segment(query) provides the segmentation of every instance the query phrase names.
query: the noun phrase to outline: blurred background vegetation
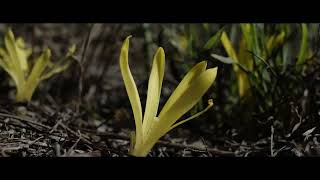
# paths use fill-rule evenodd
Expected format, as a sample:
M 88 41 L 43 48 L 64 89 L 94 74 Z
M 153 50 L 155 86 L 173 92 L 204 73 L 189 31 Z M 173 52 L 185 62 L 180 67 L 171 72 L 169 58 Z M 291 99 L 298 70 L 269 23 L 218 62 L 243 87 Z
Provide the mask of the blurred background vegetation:
M 7 27 L 11 27 L 16 36 L 22 36 L 28 45 L 37 53 L 44 47 L 52 48 L 53 59 L 64 54 L 70 44 L 76 43 L 78 48 L 76 59 L 71 67 L 66 71 L 42 83 L 33 98 L 35 102 L 53 105 L 58 109 L 80 105 L 80 111 L 87 123 L 93 120 L 105 123 L 109 123 L 119 128 L 133 128 L 133 123 L 130 106 L 122 81 L 118 65 L 119 54 L 121 45 L 126 36 L 132 35 L 130 54 L 130 65 L 142 99 L 143 108 L 145 102 L 147 85 L 153 54 L 158 46 L 162 46 L 166 54 L 166 71 L 161 100 L 163 104 L 188 70 L 199 61 L 207 60 L 209 67 L 219 67 L 218 75 L 214 85 L 190 113 L 196 113 L 205 107 L 208 99 L 213 98 L 215 105 L 209 112 L 199 118 L 180 127 L 172 133 L 185 129 L 204 138 L 209 141 L 222 137 L 238 141 L 244 140 L 256 141 L 270 135 L 272 129 L 281 139 L 303 141 L 304 132 L 319 125 L 320 85 L 320 70 L 319 49 L 320 43 L 319 24 L 217 24 L 204 23 L 200 24 L 2 24 L 0 28 L 2 35 Z M 2 105 L 12 101 L 14 87 L 5 73 L 0 71 L 1 84 L 0 93 Z M 320 132 L 316 128 L 313 133 Z M 3 42 L 1 37 L 1 47 Z

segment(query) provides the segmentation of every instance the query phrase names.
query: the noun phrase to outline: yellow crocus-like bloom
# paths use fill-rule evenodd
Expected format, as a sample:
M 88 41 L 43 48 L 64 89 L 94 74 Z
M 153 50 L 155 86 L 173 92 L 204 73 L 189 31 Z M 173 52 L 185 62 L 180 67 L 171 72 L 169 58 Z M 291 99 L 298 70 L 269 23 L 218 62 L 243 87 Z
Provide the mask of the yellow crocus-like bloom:
M 55 63 L 51 62 L 51 51 L 47 47 L 39 57 L 35 59 L 33 67 L 28 61 L 32 53 L 32 50 L 25 47 L 25 44 L 22 38 L 15 39 L 13 32 L 9 28 L 5 35 L 4 39 L 4 43 L 5 47 L 0 49 L 0 67 L 6 71 L 11 77 L 15 84 L 17 90 L 16 95 L 16 102 L 24 102 L 31 101 L 32 96 L 39 83 L 44 80 L 50 78 L 50 77 L 67 69 L 71 62 L 69 59 L 74 53 L 76 48 L 75 45 L 71 46 L 66 56 Z
M 132 136 L 130 154 L 137 156 L 147 156 L 147 155 L 158 140 L 164 135 L 172 129 L 183 123 L 195 118 L 207 111 L 213 104 L 211 98 L 208 102 L 208 106 L 202 111 L 184 120 L 177 122 L 178 120 L 196 104 L 214 82 L 217 74 L 217 68 L 206 69 L 207 63 L 203 61 L 194 66 L 186 75 L 169 98 L 160 113 L 158 115 L 158 110 L 164 73 L 165 67 L 165 55 L 164 50 L 160 47 L 155 54 L 149 80 L 145 112 L 143 117 L 139 94 L 128 64 L 129 38 L 132 36 L 128 36 L 124 42 L 122 47 L 119 62 L 120 60 L 120 68 L 126 89 L 132 108 L 135 121 L 136 131 Z

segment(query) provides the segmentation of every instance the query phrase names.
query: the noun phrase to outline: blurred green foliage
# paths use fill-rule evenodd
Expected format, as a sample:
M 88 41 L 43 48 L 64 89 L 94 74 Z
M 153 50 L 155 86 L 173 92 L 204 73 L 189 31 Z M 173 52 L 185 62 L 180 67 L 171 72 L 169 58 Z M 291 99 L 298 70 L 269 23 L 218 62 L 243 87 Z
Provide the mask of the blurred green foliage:
M 173 53 L 174 61 L 180 76 L 190 69 L 191 64 L 204 59 L 209 60 L 215 65 L 223 67 L 221 73 L 218 78 L 218 85 L 209 95 L 218 101 L 217 106 L 213 113 L 215 113 L 215 121 L 223 123 L 227 121 L 231 124 L 237 126 L 254 126 L 258 125 L 261 120 L 260 115 L 267 114 L 271 112 L 278 113 L 283 111 L 283 105 L 288 112 L 290 101 L 294 98 L 301 97 L 306 88 L 302 84 L 306 70 L 316 63 L 316 59 L 318 52 L 318 24 L 265 24 L 261 23 L 243 24 L 205 24 L 185 24 L 181 25 L 177 28 L 166 28 L 166 38 L 169 38 L 170 44 L 175 50 Z M 287 113 L 280 113 L 278 119 L 288 119 Z M 203 106 L 205 102 L 200 102 L 193 112 L 195 112 Z

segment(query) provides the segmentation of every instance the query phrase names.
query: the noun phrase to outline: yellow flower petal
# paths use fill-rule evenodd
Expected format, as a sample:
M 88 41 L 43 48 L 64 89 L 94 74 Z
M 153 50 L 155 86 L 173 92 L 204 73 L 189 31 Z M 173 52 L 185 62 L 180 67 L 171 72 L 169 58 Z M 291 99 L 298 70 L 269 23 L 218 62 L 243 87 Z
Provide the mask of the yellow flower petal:
M 33 94 L 33 93 L 41 80 L 40 78 L 42 73 L 43 73 L 47 65 L 47 64 L 50 60 L 51 55 L 51 51 L 48 49 L 46 49 L 41 55 L 35 62 L 36 62 L 32 69 L 32 70 L 26 82 L 25 93 L 27 94 L 23 97 L 28 98 L 25 100 L 30 101 Z M 19 99 L 18 101 L 20 101 Z
M 47 65 L 49 70 L 44 73 L 41 77 L 41 81 L 49 78 L 56 74 L 66 70 L 71 64 L 71 58 L 74 54 L 76 49 L 76 47 L 74 43 L 69 49 L 65 57 L 64 57 L 57 62 L 55 63 L 53 63 L 49 61 Z
M 10 63 L 8 55 L 4 49 L 0 48 L 0 58 L 1 66 L 8 72 L 9 72 L 11 68 L 9 67 L 11 67 L 11 63 Z
M 233 70 L 235 71 L 237 78 L 239 90 L 239 93 L 240 97 L 243 97 L 247 91 L 250 86 L 247 75 L 244 71 L 239 68 L 237 64 L 233 64 Z M 235 61 L 239 63 L 244 64 L 250 69 L 252 62 L 253 61 L 248 60 L 244 61 L 248 63 L 246 63 L 240 62 L 236 53 L 226 33 L 224 31 L 221 37 L 221 41 L 229 57 Z M 244 51 L 241 49 L 240 50 L 239 54 L 242 58 L 244 55 Z M 248 28 L 248 26 L 244 25 L 243 24 L 244 29 Z M 240 47 L 240 48 L 243 48 L 244 46 L 243 42 Z
M 16 49 L 15 40 L 13 32 L 12 33 L 11 29 L 8 29 L 5 36 L 4 41 L 6 49 L 8 52 L 8 54 L 10 57 L 15 63 L 19 63 L 17 54 Z
M 195 118 L 201 115 L 210 109 L 214 104 L 213 105 L 213 100 L 211 99 L 208 100 L 208 105 L 205 109 L 200 112 L 197 113 L 190 117 L 175 124 L 168 129 L 167 132 L 182 124 Z
M 233 47 L 232 44 L 227 35 L 224 31 L 221 36 L 221 40 L 222 44 L 224 47 L 229 57 L 234 60 L 238 62 L 238 58 L 237 57 L 236 52 Z
M 4 41 L 6 49 L 8 53 L 8 56 L 10 59 L 12 66 L 11 65 L 12 71 L 14 71 L 16 75 L 16 81 L 17 85 L 20 85 L 24 83 L 24 76 L 21 66 L 22 68 L 21 63 L 17 54 L 17 47 L 16 47 L 14 35 L 10 28 L 8 29 L 5 36 Z
M 188 72 L 169 98 L 164 106 L 161 111 L 159 116 L 161 116 L 161 114 L 166 113 L 168 109 L 172 108 L 173 105 L 177 100 L 185 91 L 190 85 L 191 82 L 196 78 L 203 72 L 205 71 L 207 64 L 207 62 L 206 61 L 202 61 L 196 65 Z
M 29 69 L 28 62 L 27 60 L 30 55 L 32 54 L 32 50 L 30 49 L 25 48 L 25 43 L 23 39 L 22 38 L 18 38 L 16 41 L 16 48 L 17 56 L 19 59 L 20 64 L 21 68 L 24 72 L 28 73 Z
M 0 66 L 10 75 L 14 82 L 17 88 L 21 88 L 22 85 L 20 81 L 22 80 L 20 76 L 19 78 L 18 75 L 15 70 L 16 70 L 11 59 L 10 58 L 8 54 L 4 49 L 0 48 L 0 55 L 1 57 L 0 62 L 1 60 Z
M 140 140 L 142 141 L 142 113 L 141 104 L 138 91 L 135 83 L 130 70 L 128 60 L 129 42 L 129 38 L 132 36 L 128 36 L 125 40 L 121 49 L 120 60 L 119 58 L 120 64 L 120 68 L 124 82 L 126 89 L 132 108 L 134 116 L 136 129 L 136 143 L 141 143 Z
M 168 112 L 162 113 L 159 115 L 159 119 L 160 119 L 157 125 L 157 130 L 155 130 L 155 133 L 152 138 L 159 138 L 164 135 L 169 128 L 183 115 L 188 111 L 196 104 L 209 88 L 213 83 L 216 77 L 217 73 L 217 68 L 213 68 L 205 71 L 200 74 L 200 76 L 193 80 L 190 85 L 184 92 L 183 94 L 180 94 L 179 98 L 175 101 L 171 108 L 166 111 Z
M 18 38 L 16 41 L 14 35 L 11 29 L 8 29 L 7 33 L 5 37 L 5 44 L 11 58 L 17 66 L 17 68 L 22 68 L 20 69 L 24 71 L 22 72 L 28 72 L 28 64 L 27 59 L 31 54 L 32 53 L 31 49 L 27 49 L 25 48 L 25 44 L 22 38 Z
M 154 57 L 153 64 L 149 79 L 147 96 L 145 112 L 143 122 L 143 136 L 146 136 L 148 133 L 152 124 L 153 120 L 157 115 L 160 98 L 161 91 L 164 74 L 165 66 L 165 54 L 163 49 L 159 48 L 156 53 Z

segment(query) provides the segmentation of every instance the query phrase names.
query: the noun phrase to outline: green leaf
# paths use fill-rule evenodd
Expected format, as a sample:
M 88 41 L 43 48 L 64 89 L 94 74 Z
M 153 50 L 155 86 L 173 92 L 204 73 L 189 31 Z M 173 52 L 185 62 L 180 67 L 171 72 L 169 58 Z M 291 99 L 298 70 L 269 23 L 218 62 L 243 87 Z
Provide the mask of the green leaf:
M 305 64 L 304 63 L 307 58 L 308 48 L 308 29 L 307 24 L 303 23 L 304 24 L 301 24 L 302 37 L 301 42 L 300 49 L 297 62 L 296 64 L 299 65 Z
M 241 29 L 247 45 L 247 48 L 251 51 L 252 51 L 256 54 L 260 56 L 261 56 L 261 52 L 260 47 L 258 40 L 257 29 L 257 25 L 255 24 L 240 24 Z
M 217 60 L 223 63 L 228 64 L 233 64 L 237 65 L 244 71 L 248 73 L 250 73 L 250 71 L 244 66 L 238 62 L 234 60 L 229 57 L 226 57 L 222 56 L 212 53 L 211 56 L 212 57 Z
M 211 56 L 212 57 L 218 60 L 223 63 L 228 64 L 234 64 L 237 62 L 229 57 L 226 57 L 215 54 L 212 53 Z
M 221 36 L 221 41 L 229 57 L 238 62 L 239 61 L 235 50 L 233 47 L 233 46 L 228 36 L 224 31 Z
M 205 50 L 208 50 L 216 47 L 220 40 L 222 33 L 224 29 L 225 28 L 221 28 L 219 31 L 208 40 L 204 47 Z
M 291 55 L 291 50 L 289 48 L 289 44 L 284 44 L 282 51 L 283 51 L 282 53 L 284 54 L 282 55 L 283 61 L 283 65 L 282 72 L 285 72 L 287 68 L 290 63 Z

